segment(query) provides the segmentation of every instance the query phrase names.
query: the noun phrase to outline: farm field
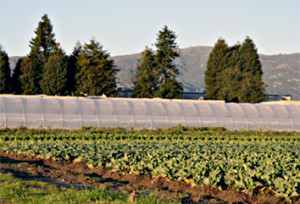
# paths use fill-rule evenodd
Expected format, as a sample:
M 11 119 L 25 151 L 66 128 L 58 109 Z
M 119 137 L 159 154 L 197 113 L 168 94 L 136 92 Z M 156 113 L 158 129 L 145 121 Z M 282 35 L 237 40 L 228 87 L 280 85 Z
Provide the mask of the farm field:
M 0 201 L 24 203 L 37 201 L 50 203 L 65 202 L 84 202 L 78 198 L 82 196 L 85 202 L 120 203 L 136 202 L 141 203 L 194 203 L 198 202 L 217 203 L 231 202 L 264 203 L 275 203 L 300 202 L 300 132 L 246 131 L 229 131 L 222 128 L 187 128 L 180 126 L 174 128 L 153 130 L 127 130 L 120 128 L 105 129 L 101 128 L 83 128 L 79 130 L 48 130 L 42 129 L 32 130 L 24 128 L 12 129 L 0 129 L 0 144 L 0 176 L 1 186 Z M 79 196 L 61 196 L 69 193 Z M 58 197 L 68 199 L 58 201 Z M 15 187 L 14 180 L 20 185 Z M 19 193 L 11 195 L 15 191 Z

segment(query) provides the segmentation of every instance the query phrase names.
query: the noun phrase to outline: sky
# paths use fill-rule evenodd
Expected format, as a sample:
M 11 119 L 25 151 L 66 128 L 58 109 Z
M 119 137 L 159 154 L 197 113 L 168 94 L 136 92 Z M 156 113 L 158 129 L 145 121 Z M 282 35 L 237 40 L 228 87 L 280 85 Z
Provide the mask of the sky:
M 30 40 L 35 36 L 34 32 L 43 15 L 47 14 L 52 24 L 56 40 L 69 55 L 78 41 L 84 44 L 95 38 L 112 56 L 129 54 L 142 52 L 146 46 L 153 48 L 159 31 L 165 24 L 178 35 L 176 41 L 179 48 L 185 48 L 193 46 L 213 46 L 219 38 L 224 38 L 230 47 L 239 42 L 243 42 L 247 35 L 253 40 L 259 53 L 268 55 L 275 54 L 288 54 L 296 52 L 300 53 L 300 0 L 104 0 L 0 0 L 0 43 L 9 56 L 23 56 L 28 54 L 30 50 L 29 45 Z

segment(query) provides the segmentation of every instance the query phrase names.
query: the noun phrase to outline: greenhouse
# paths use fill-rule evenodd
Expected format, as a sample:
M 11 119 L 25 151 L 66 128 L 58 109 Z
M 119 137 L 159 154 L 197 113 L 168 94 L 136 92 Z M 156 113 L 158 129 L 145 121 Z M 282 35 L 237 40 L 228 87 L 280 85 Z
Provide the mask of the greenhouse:
M 167 100 L 143 99 L 115 99 L 111 98 L 105 99 L 53 98 L 29 97 L 8 97 L 0 96 L 0 127 L 4 128 L 9 126 L 9 128 L 23 126 L 30 128 L 45 128 L 50 127 L 54 129 L 65 129 L 80 128 L 81 126 L 92 127 L 119 127 L 140 129 L 147 128 L 151 129 L 172 127 L 179 125 L 193 127 L 224 127 L 230 129 L 254 129 L 273 130 L 300 131 L 300 105 L 259 104 L 215 103 L 199 101 Z

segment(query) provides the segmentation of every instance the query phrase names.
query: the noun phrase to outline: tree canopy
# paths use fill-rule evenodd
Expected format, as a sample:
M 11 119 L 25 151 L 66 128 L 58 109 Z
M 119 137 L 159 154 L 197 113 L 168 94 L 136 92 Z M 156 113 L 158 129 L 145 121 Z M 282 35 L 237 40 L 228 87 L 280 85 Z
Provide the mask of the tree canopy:
M 157 51 L 155 55 L 155 59 L 156 65 L 158 72 L 158 88 L 156 92 L 155 96 L 163 98 L 179 98 L 179 93 L 183 90 L 182 83 L 178 82 L 176 78 L 179 74 L 178 70 L 174 62 L 175 58 L 180 56 L 178 50 L 177 52 L 178 46 L 175 41 L 177 37 L 174 31 L 170 30 L 166 25 L 159 32 L 157 36 L 157 41 L 155 44 Z
M 230 49 L 223 39 L 219 39 L 210 53 L 205 74 L 205 79 L 206 99 L 213 99 L 224 100 L 228 102 L 244 102 L 257 103 L 262 101 L 266 98 L 265 87 L 266 86 L 262 80 L 262 66 L 253 41 L 248 36 L 242 44 L 243 45 L 237 44 Z
M 9 60 L 8 56 L 6 52 L 2 47 L 0 44 L 0 94 L 5 93 L 9 93 L 11 88 L 11 78 L 10 73 L 11 73 L 9 65 Z
M 133 88 L 133 96 L 137 98 L 150 98 L 154 97 L 155 91 L 157 91 L 157 79 L 158 73 L 155 62 L 154 57 L 152 50 L 147 47 L 146 47 L 144 51 L 142 52 L 141 59 L 138 60 L 137 70 L 136 77 L 136 81 Z
M 67 72 L 67 68 L 68 64 L 67 57 L 63 50 L 59 47 L 59 44 L 56 44 L 52 51 L 48 57 L 43 67 L 42 78 L 40 81 L 40 85 L 41 87 L 42 93 L 49 95 L 61 95 L 65 94 L 66 90 Z
M 68 95 L 72 95 L 75 94 L 76 88 L 76 81 L 75 77 L 77 73 L 77 64 L 78 58 L 82 50 L 82 46 L 78 41 L 69 57 L 68 55 L 68 62 L 67 73 L 66 90 Z
M 22 92 L 22 84 L 20 80 L 20 77 L 22 73 L 21 72 L 21 65 L 23 58 L 23 57 L 19 59 L 18 60 L 14 69 L 12 77 L 12 85 L 11 89 L 12 88 L 11 92 L 15 94 L 22 94 L 23 90 Z
M 205 72 L 205 82 L 206 98 L 209 99 L 218 99 L 220 95 L 220 92 L 223 86 L 222 81 L 223 75 L 222 77 L 222 72 L 226 69 L 228 65 L 229 55 L 229 48 L 224 39 L 219 39 L 217 42 L 209 55 L 209 58 L 207 64 L 207 68 Z
M 35 36 L 29 41 L 30 52 L 26 57 L 22 57 L 17 63 L 12 78 L 11 76 L 7 53 L 0 46 L 0 93 L 9 93 L 33 95 L 37 94 L 60 95 L 80 95 L 84 94 L 91 95 L 99 95 L 104 94 L 108 96 L 114 96 L 118 93 L 116 91 L 117 81 L 116 74 L 119 70 L 115 65 L 108 52 L 94 39 L 82 46 L 78 43 L 74 48 L 72 53 L 69 57 L 56 41 L 53 27 L 47 14 L 44 14 L 34 32 Z M 228 102 L 244 102 L 257 103 L 263 101 L 266 97 L 265 84 L 262 80 L 262 66 L 254 42 L 247 36 L 243 43 L 229 47 L 224 39 L 218 39 L 209 56 L 205 73 L 205 90 L 207 99 L 213 99 L 224 100 Z M 175 63 L 176 58 L 180 57 L 176 41 L 177 35 L 165 25 L 157 34 L 154 51 L 150 48 L 146 47 L 137 63 L 137 71 L 133 88 L 133 93 L 134 97 L 156 97 L 172 99 L 180 97 L 180 93 L 183 89 L 182 83 L 177 80 L 179 72 Z
M 42 74 L 43 70 L 43 67 L 46 63 L 51 52 L 56 45 L 55 35 L 53 32 L 53 28 L 49 18 L 48 18 L 47 14 L 44 14 L 35 31 L 35 37 L 31 39 L 29 46 L 31 49 L 29 54 L 25 62 L 21 64 L 22 68 L 21 69 L 22 74 L 21 79 L 22 87 L 25 94 L 33 94 L 42 93 L 43 91 L 40 86 L 40 81 L 44 75 Z
M 83 48 L 78 57 L 77 66 L 78 73 L 76 74 L 77 92 L 78 95 L 85 94 L 92 95 L 99 95 L 104 94 L 107 96 L 116 96 L 116 80 L 115 73 L 119 70 L 114 64 L 113 60 L 109 59 L 110 55 L 104 50 L 100 43 L 92 39 L 89 44 L 85 44 Z

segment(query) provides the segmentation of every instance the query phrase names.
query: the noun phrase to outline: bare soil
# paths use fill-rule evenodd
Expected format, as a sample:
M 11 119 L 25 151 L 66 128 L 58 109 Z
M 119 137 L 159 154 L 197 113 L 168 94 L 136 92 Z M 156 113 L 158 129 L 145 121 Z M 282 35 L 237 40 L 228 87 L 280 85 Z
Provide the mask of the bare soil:
M 274 192 L 270 191 L 262 193 L 260 192 L 250 192 L 236 191 L 231 187 L 221 190 L 217 188 L 209 186 L 201 185 L 192 186 L 186 182 L 175 180 L 168 180 L 162 177 L 153 177 L 143 174 L 129 174 L 117 172 L 108 169 L 98 168 L 89 168 L 85 162 L 55 161 L 50 159 L 41 159 L 35 156 L 26 156 L 15 153 L 6 153 L 0 150 L 0 171 L 4 173 L 11 173 L 16 177 L 28 180 L 37 180 L 58 185 L 60 186 L 82 188 L 100 186 L 108 190 L 120 191 L 127 193 L 136 192 L 136 194 L 155 191 L 161 198 L 173 198 L 185 203 L 203 203 L 203 201 L 210 203 L 283 203 L 291 203 L 293 201 L 280 199 L 275 196 Z M 292 203 L 300 204 L 300 199 Z

